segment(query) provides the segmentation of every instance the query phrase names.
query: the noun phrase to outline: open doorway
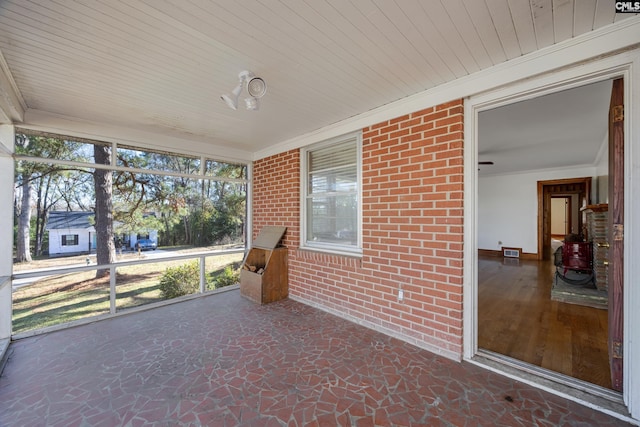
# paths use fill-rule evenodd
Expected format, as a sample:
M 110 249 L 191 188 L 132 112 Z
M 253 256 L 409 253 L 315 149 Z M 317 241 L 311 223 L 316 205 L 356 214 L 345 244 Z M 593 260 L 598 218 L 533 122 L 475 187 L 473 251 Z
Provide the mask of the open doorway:
M 611 79 L 522 101 L 478 113 L 478 162 L 493 162 L 491 167 L 481 166 L 478 175 L 478 237 L 477 344 L 479 353 L 500 360 L 510 359 L 515 365 L 524 365 L 567 378 L 568 383 L 580 382 L 589 387 L 620 390 L 612 386 L 609 335 L 609 311 L 607 305 L 584 304 L 571 301 L 553 300 L 551 295 L 556 277 L 552 246 L 554 238 L 562 242 L 568 235 L 585 236 L 584 209 L 594 204 L 602 205 L 608 202 L 607 184 L 610 180 L 608 124 L 612 86 Z M 503 257 L 505 247 L 523 248 L 517 263 Z M 554 203 L 557 214 L 561 218 L 554 229 Z
M 560 196 L 551 196 L 551 238 L 557 240 L 564 240 L 565 236 L 572 233 L 572 210 L 572 198 L 568 196 Z
M 582 239 L 586 234 L 582 211 L 586 206 L 591 205 L 592 196 L 591 192 L 592 184 L 592 177 L 578 177 L 570 178 L 538 181 L 537 186 L 538 212 L 537 216 L 538 232 L 537 238 L 538 244 L 538 259 L 549 260 L 557 246 L 569 236 L 577 236 Z

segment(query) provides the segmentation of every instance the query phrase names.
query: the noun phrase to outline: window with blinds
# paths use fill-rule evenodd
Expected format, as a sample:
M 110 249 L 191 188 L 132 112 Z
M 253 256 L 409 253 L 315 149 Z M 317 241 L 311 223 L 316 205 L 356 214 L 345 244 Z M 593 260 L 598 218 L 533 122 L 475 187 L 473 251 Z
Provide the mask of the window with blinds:
M 352 252 L 356 251 L 360 248 L 359 191 L 359 139 L 357 135 L 352 135 L 335 143 L 325 144 L 306 150 L 306 172 L 304 176 L 305 202 L 303 219 L 306 223 L 304 229 L 306 246 L 328 249 L 341 250 Z

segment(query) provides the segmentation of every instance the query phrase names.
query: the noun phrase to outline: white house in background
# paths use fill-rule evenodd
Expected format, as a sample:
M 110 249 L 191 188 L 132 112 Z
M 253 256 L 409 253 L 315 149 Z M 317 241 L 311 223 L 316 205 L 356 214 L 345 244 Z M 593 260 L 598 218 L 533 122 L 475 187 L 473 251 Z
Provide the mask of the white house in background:
M 49 232 L 49 256 L 53 256 L 82 253 L 90 252 L 96 248 L 96 230 L 93 224 L 94 212 L 64 212 L 56 211 L 49 213 L 49 219 L 47 222 L 47 229 Z
M 94 212 L 53 211 L 49 213 L 49 217 L 46 228 L 49 232 L 49 256 L 57 256 L 84 253 L 89 253 L 96 250 L 96 234 L 94 225 Z M 157 243 L 158 239 L 158 234 L 157 230 L 142 230 L 137 233 L 123 234 L 117 236 L 118 248 L 123 246 L 129 249 L 134 249 L 137 241 L 143 238 L 147 238 Z

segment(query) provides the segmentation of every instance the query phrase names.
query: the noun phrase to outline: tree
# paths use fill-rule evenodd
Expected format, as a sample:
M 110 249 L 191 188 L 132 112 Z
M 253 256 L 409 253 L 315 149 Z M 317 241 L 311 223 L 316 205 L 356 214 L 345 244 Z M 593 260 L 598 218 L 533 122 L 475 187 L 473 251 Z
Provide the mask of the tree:
M 21 199 L 20 210 L 18 221 L 16 253 L 16 262 L 31 262 L 32 260 L 30 246 L 30 233 L 31 211 L 31 198 L 32 194 L 31 187 L 31 174 L 23 174 L 20 186 Z
M 212 201 L 215 211 L 209 232 L 213 242 L 218 243 L 226 241 L 235 241 L 240 237 L 244 238 L 244 228 L 246 212 L 246 184 L 223 181 L 207 181 L 207 186 L 206 197 Z M 243 165 L 237 165 L 225 163 L 216 163 L 217 176 L 233 179 L 238 179 L 245 178 L 246 174 L 246 167 Z
M 57 201 L 65 196 L 65 192 L 57 188 L 58 182 L 70 173 L 79 172 L 75 169 L 59 165 L 25 161 L 24 160 L 17 162 L 15 179 L 17 186 L 16 198 L 20 198 L 20 208 L 17 216 L 16 257 L 18 262 L 31 262 L 31 236 L 35 237 L 35 255 L 40 255 L 42 251 L 42 244 L 47 214 Z M 71 142 L 57 137 L 29 135 L 18 133 L 16 137 L 16 153 L 45 158 L 77 160 L 79 143 Z M 31 218 L 35 212 L 35 233 L 31 232 Z M 76 185 L 76 193 L 80 193 Z M 35 206 L 33 200 L 36 195 Z
M 110 144 L 39 134 L 16 134 L 16 153 L 35 157 L 34 161 L 19 160 L 16 166 L 16 193 L 14 209 L 16 214 L 16 251 L 19 260 L 28 260 L 35 241 L 36 253 L 41 255 L 49 210 L 84 211 L 94 210 L 97 261 L 99 265 L 115 262 L 115 233 L 140 234 L 158 229 L 162 244 L 205 246 L 216 243 L 234 241 L 241 235 L 246 214 L 246 184 L 235 181 L 246 178 L 246 166 L 206 160 L 204 172 L 210 179 L 200 177 L 196 174 L 202 169 L 202 160 L 198 157 L 143 150 L 119 146 L 115 154 Z M 110 170 L 112 154 L 116 155 L 116 165 L 137 170 Z M 56 162 L 48 163 L 46 159 L 74 162 L 74 166 Z M 106 275 L 107 269 L 97 271 L 97 278 Z M 99 166 L 92 169 L 91 162 Z
M 94 172 L 95 194 L 95 199 L 96 203 L 95 210 L 96 248 L 97 265 L 107 264 L 115 262 L 115 248 L 113 228 L 113 212 L 112 205 L 113 183 L 112 171 L 104 169 L 96 169 Z M 94 156 L 96 164 L 105 165 L 109 165 L 111 156 L 111 147 L 106 145 L 98 144 L 94 144 Z M 105 277 L 110 271 L 106 269 L 98 269 L 96 272 L 96 278 Z
M 17 218 L 18 222 L 16 244 L 16 262 L 31 262 L 30 237 L 31 207 L 32 194 L 31 181 L 34 172 L 32 168 L 25 164 L 27 162 L 18 162 L 16 169 L 16 183 L 19 189 L 16 193 L 16 197 L 20 197 L 20 210 Z M 22 135 L 16 135 L 16 150 L 19 152 L 21 148 L 28 145 L 28 139 Z

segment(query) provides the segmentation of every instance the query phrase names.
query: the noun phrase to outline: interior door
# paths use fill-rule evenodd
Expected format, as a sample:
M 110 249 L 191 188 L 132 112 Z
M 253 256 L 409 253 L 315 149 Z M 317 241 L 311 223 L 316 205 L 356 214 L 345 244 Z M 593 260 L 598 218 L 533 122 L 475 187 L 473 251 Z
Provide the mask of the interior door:
M 562 196 L 551 196 L 551 233 L 552 237 L 564 237 L 571 233 L 572 225 L 572 208 L 571 210 L 572 197 Z
M 609 218 L 608 290 L 609 356 L 611 371 L 612 389 L 622 392 L 623 384 L 623 275 L 624 219 L 623 215 L 624 201 L 624 101 L 624 88 L 623 79 L 618 79 L 613 82 L 609 115 Z

